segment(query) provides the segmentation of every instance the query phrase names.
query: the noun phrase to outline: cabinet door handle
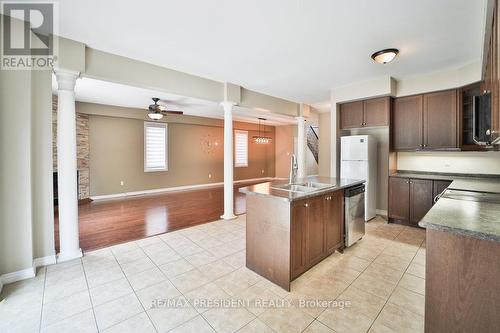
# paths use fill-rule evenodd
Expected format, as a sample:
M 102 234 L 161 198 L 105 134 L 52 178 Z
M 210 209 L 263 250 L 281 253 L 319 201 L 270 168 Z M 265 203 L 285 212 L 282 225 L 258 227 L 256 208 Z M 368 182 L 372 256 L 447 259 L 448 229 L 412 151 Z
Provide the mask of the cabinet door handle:
M 305 202 L 304 207 L 308 208 L 306 207 L 309 207 L 309 205 L 310 204 L 306 203 Z

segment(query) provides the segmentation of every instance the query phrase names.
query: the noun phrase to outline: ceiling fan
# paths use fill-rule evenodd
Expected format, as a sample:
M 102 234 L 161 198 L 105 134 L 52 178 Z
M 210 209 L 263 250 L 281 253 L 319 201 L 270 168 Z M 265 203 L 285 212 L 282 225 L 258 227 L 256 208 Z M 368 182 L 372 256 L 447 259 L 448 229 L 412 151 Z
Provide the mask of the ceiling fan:
M 156 98 L 152 98 L 154 104 L 149 105 L 148 110 L 148 117 L 153 120 L 158 120 L 162 119 L 164 115 L 171 114 L 175 114 L 182 115 L 183 111 L 168 110 L 166 106 L 162 104 L 157 103 L 160 102 L 160 98 Z

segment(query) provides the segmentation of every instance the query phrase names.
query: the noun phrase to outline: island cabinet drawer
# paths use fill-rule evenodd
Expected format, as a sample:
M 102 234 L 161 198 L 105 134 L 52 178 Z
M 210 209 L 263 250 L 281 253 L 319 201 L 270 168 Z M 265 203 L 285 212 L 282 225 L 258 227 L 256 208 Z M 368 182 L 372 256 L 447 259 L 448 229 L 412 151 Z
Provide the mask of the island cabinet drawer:
M 291 228 L 291 278 L 295 278 L 322 260 L 337 249 L 343 246 L 343 191 L 337 191 L 315 197 L 293 202 L 291 214 L 292 219 Z

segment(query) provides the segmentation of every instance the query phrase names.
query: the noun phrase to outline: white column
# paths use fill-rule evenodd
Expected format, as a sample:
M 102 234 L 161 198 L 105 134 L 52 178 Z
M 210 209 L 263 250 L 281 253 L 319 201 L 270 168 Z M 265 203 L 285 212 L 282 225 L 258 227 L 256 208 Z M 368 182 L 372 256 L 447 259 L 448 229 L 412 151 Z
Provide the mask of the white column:
M 233 190 L 233 169 L 234 165 L 233 160 L 233 132 L 232 109 L 235 103 L 229 102 L 222 102 L 221 104 L 224 110 L 224 214 L 220 217 L 227 220 L 237 218 L 234 214 Z
M 76 120 L 75 105 L 75 94 L 74 90 L 76 81 L 80 73 L 63 71 L 56 71 L 56 75 L 58 86 L 57 136 L 57 160 L 58 182 L 58 203 L 59 229 L 60 251 L 58 255 L 58 262 L 66 261 L 81 257 L 82 253 L 79 244 L 78 209 L 77 166 Z
M 298 178 L 303 178 L 307 176 L 306 171 L 306 145 L 305 122 L 305 118 L 302 116 L 296 117 L 298 129 L 297 134 L 298 135 L 297 142 L 297 155 L 298 173 L 297 171 Z

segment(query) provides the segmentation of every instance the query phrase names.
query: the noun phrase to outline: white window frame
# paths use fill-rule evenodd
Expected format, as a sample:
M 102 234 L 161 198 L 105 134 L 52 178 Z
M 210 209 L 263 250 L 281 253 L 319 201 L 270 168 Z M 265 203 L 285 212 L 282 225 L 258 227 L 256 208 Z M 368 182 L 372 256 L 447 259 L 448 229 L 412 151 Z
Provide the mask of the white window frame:
M 159 122 L 144 122 L 144 143 L 143 147 L 144 151 L 144 172 L 161 172 L 168 171 L 168 125 L 167 123 Z M 147 150 L 146 146 L 147 144 L 147 140 L 146 133 L 147 127 L 156 127 L 165 128 L 165 168 L 148 168 L 147 163 Z
M 248 167 L 249 153 L 249 140 L 248 131 L 239 130 L 235 130 L 234 133 L 234 166 L 237 167 Z M 246 159 L 245 163 L 238 163 L 236 159 L 236 138 L 237 134 L 244 134 L 246 137 Z

